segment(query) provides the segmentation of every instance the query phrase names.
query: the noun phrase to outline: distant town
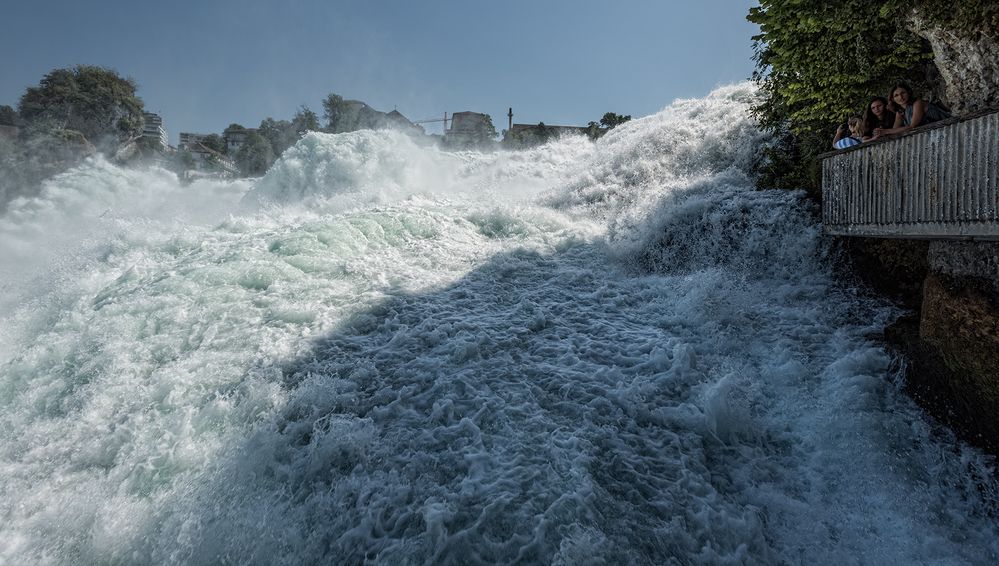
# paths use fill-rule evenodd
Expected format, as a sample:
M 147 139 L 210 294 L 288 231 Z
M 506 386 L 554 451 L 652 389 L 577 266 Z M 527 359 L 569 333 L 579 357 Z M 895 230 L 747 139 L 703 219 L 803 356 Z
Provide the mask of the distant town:
M 291 122 L 266 120 L 257 128 L 249 128 L 233 123 L 220 134 L 180 132 L 178 146 L 171 147 L 162 116 L 145 111 L 142 136 L 146 148 L 154 150 L 165 160 L 178 160 L 185 165 L 183 173 L 188 178 L 203 176 L 232 177 L 261 174 L 286 148 L 271 131 L 292 128 L 295 140 L 308 131 L 324 131 L 338 133 L 368 129 L 391 129 L 411 135 L 425 137 L 445 148 L 456 149 L 519 149 L 542 144 L 553 138 L 567 134 L 586 135 L 595 139 L 612 127 L 630 118 L 607 113 L 601 123 L 591 122 L 586 126 L 574 126 L 513 123 L 513 108 L 508 108 L 508 122 L 499 142 L 490 114 L 470 111 L 459 111 L 434 120 L 411 121 L 397 110 L 382 113 L 359 100 L 343 100 L 332 94 L 324 103 L 329 123 L 325 128 L 319 126 L 318 117 L 307 108 L 302 107 Z M 267 139 L 271 148 L 268 153 L 265 148 L 256 151 L 270 154 L 259 156 L 260 167 L 255 167 L 253 149 L 257 138 Z M 422 124 L 432 122 L 443 123 L 443 134 L 427 134 Z
M 343 133 L 360 130 L 392 129 L 446 149 L 518 149 L 539 145 L 565 134 L 585 135 L 594 140 L 632 117 L 609 112 L 584 126 L 514 123 L 514 109 L 508 108 L 506 128 L 498 133 L 489 114 L 471 111 L 443 112 L 441 118 L 412 121 L 397 110 L 382 112 L 359 100 L 346 99 L 332 92 L 322 101 L 323 118 L 306 106 L 301 106 L 290 120 L 265 118 L 254 128 L 233 122 L 220 133 L 180 132 L 178 146 L 170 146 L 165 116 L 146 110 L 134 81 L 109 68 L 87 65 L 50 70 L 36 86 L 28 87 L 15 106 L 0 105 L 0 211 L 12 198 L 36 194 L 44 180 L 77 165 L 88 157 L 99 153 L 118 165 L 153 163 L 174 171 L 184 182 L 205 177 L 228 178 L 261 176 L 289 148 L 308 132 Z M 422 124 L 441 123 L 444 134 L 427 134 Z

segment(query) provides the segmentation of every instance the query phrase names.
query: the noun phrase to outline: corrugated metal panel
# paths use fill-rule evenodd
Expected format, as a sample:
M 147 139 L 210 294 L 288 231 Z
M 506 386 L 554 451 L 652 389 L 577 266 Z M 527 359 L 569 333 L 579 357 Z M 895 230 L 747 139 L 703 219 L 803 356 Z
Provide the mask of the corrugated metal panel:
M 931 125 L 896 139 L 881 141 L 826 155 L 822 161 L 823 221 L 826 233 L 841 235 L 923 238 L 969 238 L 999 240 L 999 113 L 992 112 Z

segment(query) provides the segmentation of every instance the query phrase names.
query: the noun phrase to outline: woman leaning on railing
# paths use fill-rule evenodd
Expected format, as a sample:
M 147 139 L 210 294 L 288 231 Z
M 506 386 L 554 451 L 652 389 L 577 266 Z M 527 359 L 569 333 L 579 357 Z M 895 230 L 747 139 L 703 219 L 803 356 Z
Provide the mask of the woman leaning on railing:
M 900 82 L 893 86 L 890 92 L 890 100 L 904 111 L 897 114 L 893 128 L 875 128 L 874 137 L 903 133 L 913 128 L 949 118 L 950 114 L 946 110 L 935 104 L 921 99 L 915 98 L 908 84 Z

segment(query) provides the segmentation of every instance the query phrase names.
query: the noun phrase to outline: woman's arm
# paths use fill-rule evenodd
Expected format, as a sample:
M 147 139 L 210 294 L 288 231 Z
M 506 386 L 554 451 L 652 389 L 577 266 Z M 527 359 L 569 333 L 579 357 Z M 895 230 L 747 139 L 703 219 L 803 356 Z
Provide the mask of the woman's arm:
M 913 113 L 911 122 L 908 128 L 913 128 L 917 127 L 921 124 L 927 109 L 927 102 L 923 100 L 918 100 L 913 103 Z
M 875 133 L 877 136 L 884 135 L 899 134 L 911 129 L 912 126 L 908 126 L 904 125 L 904 112 L 896 113 L 894 125 L 892 128 L 884 129 L 885 128 L 875 129 Z M 917 106 L 913 108 L 914 118 L 917 110 Z M 922 113 L 920 113 L 920 120 L 922 117 Z

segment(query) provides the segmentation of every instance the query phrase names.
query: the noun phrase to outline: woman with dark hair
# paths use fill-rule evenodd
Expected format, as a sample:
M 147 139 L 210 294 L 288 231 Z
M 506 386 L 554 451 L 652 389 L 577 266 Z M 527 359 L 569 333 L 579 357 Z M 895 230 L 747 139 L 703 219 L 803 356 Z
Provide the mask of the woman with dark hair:
M 894 126 L 888 129 L 880 128 L 875 128 L 875 136 L 902 133 L 916 127 L 949 118 L 950 114 L 935 104 L 916 98 L 908 84 L 899 81 L 890 91 L 890 99 L 903 111 L 896 115 Z
M 893 128 L 895 120 L 895 113 L 892 108 L 884 97 L 876 96 L 871 99 L 863 116 L 863 141 L 869 141 L 876 138 L 875 131 L 876 128 Z

